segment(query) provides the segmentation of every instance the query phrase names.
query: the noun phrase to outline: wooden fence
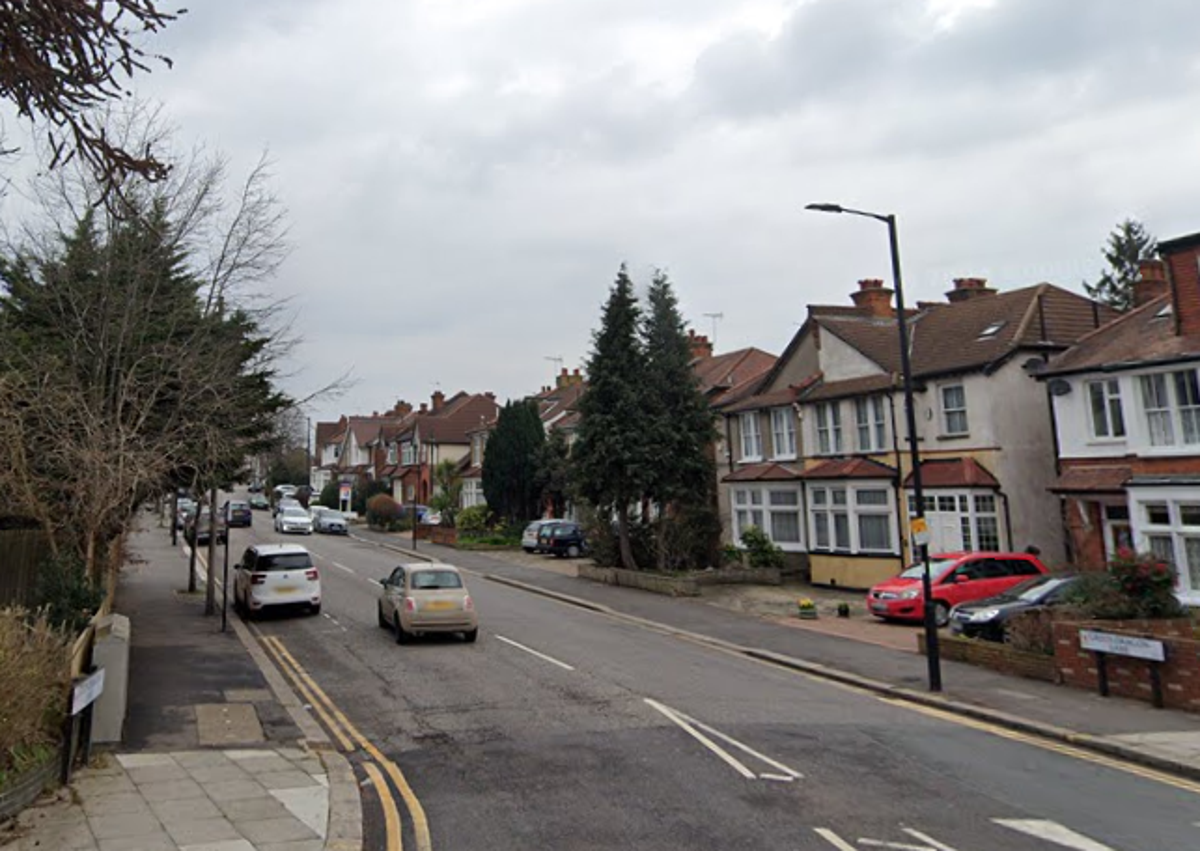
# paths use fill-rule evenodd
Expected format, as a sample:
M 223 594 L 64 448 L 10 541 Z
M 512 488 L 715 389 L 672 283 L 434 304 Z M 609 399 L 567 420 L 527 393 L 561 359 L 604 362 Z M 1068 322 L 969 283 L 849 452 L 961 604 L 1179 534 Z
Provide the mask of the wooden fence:
M 42 529 L 20 530 L 0 530 L 0 607 L 10 605 L 28 605 L 33 598 L 38 564 L 51 553 Z

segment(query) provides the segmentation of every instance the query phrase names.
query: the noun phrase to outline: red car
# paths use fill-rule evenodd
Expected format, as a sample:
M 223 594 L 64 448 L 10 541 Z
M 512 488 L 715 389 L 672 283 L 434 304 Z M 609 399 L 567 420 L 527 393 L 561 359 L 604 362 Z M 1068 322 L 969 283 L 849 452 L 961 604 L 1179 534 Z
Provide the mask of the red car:
M 1046 574 L 1049 570 L 1036 556 L 1025 553 L 986 552 L 944 553 L 930 556 L 931 583 L 937 624 L 944 627 L 948 622 L 951 608 L 955 605 L 996 595 L 1035 576 Z M 924 564 L 916 564 L 903 571 L 900 575 L 874 586 L 867 595 L 868 611 L 885 620 L 922 621 L 924 604 L 922 585 Z

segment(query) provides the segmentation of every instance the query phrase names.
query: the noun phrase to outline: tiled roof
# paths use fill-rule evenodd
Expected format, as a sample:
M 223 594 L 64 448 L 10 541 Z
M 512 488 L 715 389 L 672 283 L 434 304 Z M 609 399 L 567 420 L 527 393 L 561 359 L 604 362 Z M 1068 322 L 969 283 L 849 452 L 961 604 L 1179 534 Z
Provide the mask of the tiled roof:
M 921 464 L 922 482 L 923 488 L 948 488 L 952 487 L 987 488 L 1000 488 L 998 480 L 972 457 L 959 458 L 935 459 L 923 460 Z M 912 476 L 911 471 L 905 478 L 904 487 L 912 487 Z
M 950 304 L 932 304 L 909 320 L 912 370 L 915 377 L 978 370 L 999 362 L 1021 349 L 1065 349 L 1119 315 L 1111 308 L 1094 304 L 1090 299 L 1046 283 Z M 849 343 L 888 372 L 900 372 L 900 356 L 896 319 L 859 316 L 820 316 L 820 325 Z
M 1048 368 L 1039 374 L 1049 375 L 1117 368 L 1144 363 L 1200 357 L 1200 335 L 1176 335 L 1174 319 L 1170 312 L 1159 315 L 1170 303 L 1170 296 L 1165 295 L 1125 314 L 1113 322 L 1081 339 L 1077 345 L 1051 361 Z
M 1131 477 L 1131 468 L 1123 465 L 1106 466 L 1068 467 L 1061 474 L 1050 490 L 1059 493 L 1121 493 L 1126 483 Z
M 822 461 L 804 470 L 799 476 L 805 479 L 894 479 L 897 471 L 891 467 L 867 458 L 847 458 Z
M 795 480 L 799 478 L 800 472 L 792 467 L 771 462 L 746 466 L 725 476 L 722 481 L 729 482 L 770 481 Z
M 731 413 L 788 405 L 796 401 L 800 392 L 798 388 L 788 387 L 780 390 L 753 395 L 726 405 L 721 405 L 722 410 Z
M 499 408 L 494 399 L 484 394 L 459 394 L 437 411 L 417 415 L 417 422 L 422 441 L 431 440 L 444 444 L 470 444 L 469 433 L 477 429 L 480 425 L 495 418 L 498 414 Z
M 826 383 L 818 383 L 802 395 L 802 402 L 813 402 L 844 398 L 891 390 L 897 387 L 898 379 L 891 373 Z
M 728 401 L 727 396 L 730 390 L 755 382 L 772 369 L 776 362 L 776 356 L 756 348 L 745 348 L 730 352 L 693 360 L 692 367 L 701 390 L 715 404 Z
M 318 422 L 316 425 L 314 438 L 315 444 L 318 448 L 334 443 L 334 437 L 338 434 L 341 427 L 341 422 Z

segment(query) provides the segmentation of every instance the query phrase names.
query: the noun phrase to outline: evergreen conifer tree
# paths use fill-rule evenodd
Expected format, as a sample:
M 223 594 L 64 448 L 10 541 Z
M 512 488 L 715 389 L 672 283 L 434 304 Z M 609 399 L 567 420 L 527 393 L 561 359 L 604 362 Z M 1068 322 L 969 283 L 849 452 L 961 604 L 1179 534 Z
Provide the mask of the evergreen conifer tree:
M 544 441 L 544 430 L 534 401 L 508 401 L 499 414 L 495 428 L 489 436 L 482 470 L 482 483 L 487 504 L 497 514 L 511 523 L 519 523 L 540 515 L 538 473 L 540 455 Z
M 1154 237 L 1148 233 L 1141 222 L 1131 219 L 1125 219 L 1109 235 L 1107 245 L 1103 252 L 1109 267 L 1094 285 L 1084 282 L 1084 287 L 1089 296 L 1104 302 L 1121 311 L 1129 310 L 1133 305 L 1133 284 L 1138 278 L 1140 262 L 1157 257 L 1157 243 Z

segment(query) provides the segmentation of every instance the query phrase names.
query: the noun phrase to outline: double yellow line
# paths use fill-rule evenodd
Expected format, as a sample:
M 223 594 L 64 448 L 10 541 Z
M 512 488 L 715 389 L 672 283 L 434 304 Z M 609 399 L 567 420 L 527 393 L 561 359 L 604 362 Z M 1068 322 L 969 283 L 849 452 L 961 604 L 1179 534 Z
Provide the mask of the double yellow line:
M 268 653 L 331 732 L 340 750 L 350 754 L 360 749 L 375 762 L 364 762 L 363 767 L 378 792 L 383 810 L 388 851 L 402 851 L 402 836 L 400 816 L 392 791 L 384 775 L 389 778 L 399 792 L 412 821 L 418 851 L 433 851 L 428 822 L 423 808 L 399 767 L 382 753 L 357 729 L 303 668 L 278 637 L 260 635 L 259 640 Z

